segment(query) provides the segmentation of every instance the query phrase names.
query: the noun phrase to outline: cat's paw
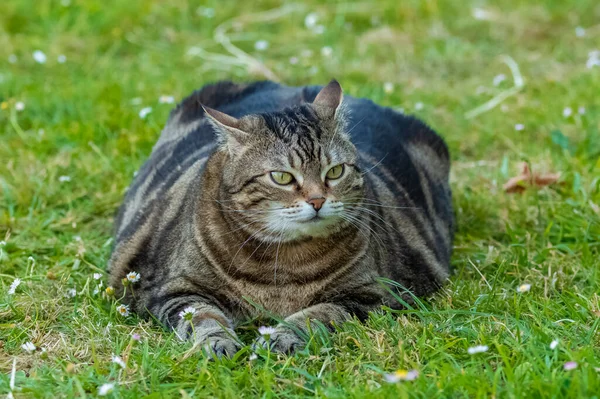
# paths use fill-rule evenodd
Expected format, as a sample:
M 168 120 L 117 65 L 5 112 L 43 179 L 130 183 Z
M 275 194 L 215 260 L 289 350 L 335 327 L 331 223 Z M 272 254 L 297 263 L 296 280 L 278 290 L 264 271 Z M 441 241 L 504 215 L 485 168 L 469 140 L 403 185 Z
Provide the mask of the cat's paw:
M 216 336 L 211 336 L 205 339 L 202 344 L 203 352 L 210 356 L 216 356 L 217 358 L 228 357 L 232 357 L 241 349 L 241 345 L 234 339 L 228 336 L 224 336 L 214 335 Z
M 293 330 L 286 327 L 279 327 L 271 334 L 267 335 L 263 335 L 256 340 L 253 347 L 269 348 L 272 352 L 286 354 L 292 354 L 304 348 L 306 343 L 303 339 L 296 334 Z

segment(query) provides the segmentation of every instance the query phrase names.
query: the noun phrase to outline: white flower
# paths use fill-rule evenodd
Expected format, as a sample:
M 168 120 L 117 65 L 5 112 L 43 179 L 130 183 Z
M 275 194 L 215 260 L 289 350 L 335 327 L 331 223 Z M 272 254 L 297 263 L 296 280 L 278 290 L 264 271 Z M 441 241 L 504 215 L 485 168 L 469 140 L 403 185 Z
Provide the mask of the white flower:
M 586 110 L 587 109 L 583 106 L 580 106 L 578 109 L 578 113 L 581 115 L 585 114 Z
M 575 33 L 577 37 L 581 37 L 585 36 L 586 32 L 586 31 L 583 27 L 579 26 L 575 28 Z
M 563 110 L 563 117 L 567 118 L 568 117 L 572 115 L 572 109 L 569 107 L 565 107 Z
M 131 283 L 135 283 L 139 281 L 140 279 L 140 274 L 136 272 L 132 271 L 126 275 L 127 281 L 128 279 Z
M 416 370 L 409 370 L 411 371 L 403 370 L 397 370 L 396 372 L 389 374 L 384 375 L 385 380 L 390 383 L 395 383 L 401 381 L 412 381 L 419 377 L 419 372 Z
M 146 116 L 152 112 L 152 108 L 150 107 L 143 107 L 139 112 L 139 117 L 142 119 L 146 118 Z
M 126 368 L 126 364 L 120 356 L 118 356 L 112 355 L 112 362 L 119 365 L 120 367 L 124 369 Z
M 525 283 L 516 288 L 517 292 L 522 293 L 527 292 L 531 290 L 531 284 L 529 284 Z
M 31 353 L 35 351 L 36 350 L 36 346 L 31 342 L 27 342 L 21 346 L 23 350 L 24 350 L 29 353 Z
M 66 290 L 66 295 L 67 297 L 71 297 L 71 298 L 75 297 L 77 293 L 76 291 L 77 290 L 73 288 Z
M 525 126 L 522 124 L 515 124 L 514 128 L 516 129 L 514 130 L 520 131 L 524 130 Z
M 61 176 L 60 176 L 58 180 L 60 181 L 58 182 L 69 182 L 71 181 L 71 177 L 69 176 L 63 175 Z
M 14 295 L 18 286 L 20 285 L 22 279 L 16 278 L 15 279 L 11 284 L 9 288 L 8 293 L 10 295 Z
M 265 40 L 260 40 L 256 42 L 255 41 L 254 48 L 258 51 L 262 51 L 266 50 L 269 46 L 269 42 Z
M 111 383 L 106 383 L 104 384 L 98 388 L 98 395 L 101 396 L 105 396 L 113 392 L 115 385 Z
M 305 27 L 311 29 L 315 27 L 318 20 L 318 15 L 315 13 L 311 13 L 306 16 L 304 21 Z
M 289 60 L 290 64 L 294 65 L 298 63 L 299 61 L 298 57 L 293 56 L 292 58 L 291 56 Z
M 493 85 L 495 86 L 499 86 L 502 82 L 506 80 L 506 75 L 504 74 L 498 74 L 500 75 L 496 75 L 493 79 Z
M 586 67 L 589 69 L 593 68 L 595 66 L 600 66 L 600 52 L 599 50 L 595 50 L 588 53 L 588 59 L 586 63 Z
M 193 307 L 186 307 L 186 308 L 182 310 L 179 314 L 179 317 L 182 319 L 186 320 L 191 321 L 194 315 L 196 314 L 197 310 Z
M 58 63 L 61 63 L 62 64 L 66 62 L 67 58 L 66 56 L 61 54 L 57 58 Z
M 552 350 L 556 348 L 558 346 L 559 342 L 560 341 L 556 339 L 552 341 L 549 346 Z
M 41 51 L 39 50 L 35 50 L 32 55 L 34 60 L 38 63 L 43 64 L 46 62 L 47 58 L 45 54 Z
M 565 371 L 569 371 L 574 369 L 578 367 L 578 366 L 577 362 L 573 361 L 568 361 L 570 362 L 566 362 L 563 367 Z
M 159 98 L 159 103 L 164 104 L 173 104 L 175 101 L 174 97 L 169 95 L 161 95 Z
M 324 33 L 325 29 L 325 26 L 323 25 L 318 25 L 314 27 L 313 32 L 319 35 Z
M 259 334 L 263 336 L 269 336 L 275 333 L 276 331 L 277 330 L 273 327 L 269 326 L 262 326 L 258 328 L 258 330 Z
M 249 357 L 249 360 L 252 361 L 256 360 L 258 357 L 256 353 L 252 353 Z
M 12 64 L 15 64 L 18 60 L 17 56 L 14 54 L 10 54 L 8 58 L 8 62 Z
M 21 101 L 20 101 L 15 104 L 15 109 L 18 111 L 23 111 L 25 108 L 25 103 Z
M 6 244 L 6 242 L 4 241 L 0 241 L 0 247 L 4 247 Z
M 385 82 L 383 86 L 384 92 L 388 94 L 393 92 L 394 88 L 394 84 L 391 82 Z
M 326 46 L 321 49 L 321 55 L 325 57 L 329 57 L 333 54 L 333 50 L 330 46 Z
M 93 276 L 94 279 L 97 280 L 101 279 L 102 278 L 102 274 L 100 273 L 94 273 Z
M 493 14 L 490 12 L 484 9 L 480 8 L 473 8 L 472 11 L 472 15 L 475 19 L 480 20 L 489 20 L 493 19 Z
M 415 110 L 422 110 L 424 108 L 424 104 L 421 102 L 417 102 L 415 105 Z
M 478 345 L 480 346 L 476 346 L 468 348 L 467 352 L 472 355 L 475 354 L 486 352 L 489 350 L 488 346 L 484 345 Z
M 129 316 L 130 313 L 129 308 L 129 307 L 130 306 L 121 304 L 116 307 L 117 312 L 122 316 L 125 317 Z

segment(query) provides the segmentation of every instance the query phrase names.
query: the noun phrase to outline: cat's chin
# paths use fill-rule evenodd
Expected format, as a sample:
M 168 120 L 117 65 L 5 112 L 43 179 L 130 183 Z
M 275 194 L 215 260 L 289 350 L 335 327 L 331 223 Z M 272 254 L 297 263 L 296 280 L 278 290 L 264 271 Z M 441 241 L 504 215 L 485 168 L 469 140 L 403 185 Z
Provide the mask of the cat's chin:
M 314 238 L 325 238 L 338 232 L 344 228 L 342 221 L 339 218 L 333 217 L 324 218 L 320 217 L 316 217 L 311 219 L 300 221 L 288 222 L 284 229 L 263 238 L 264 241 L 275 243 L 286 243 Z

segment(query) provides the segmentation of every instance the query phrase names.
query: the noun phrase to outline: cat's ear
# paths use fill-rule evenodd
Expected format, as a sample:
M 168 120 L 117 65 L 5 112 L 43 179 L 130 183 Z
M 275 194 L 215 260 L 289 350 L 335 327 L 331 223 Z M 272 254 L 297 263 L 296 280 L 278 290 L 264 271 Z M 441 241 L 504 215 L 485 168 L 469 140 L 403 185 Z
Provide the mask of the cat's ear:
M 232 155 L 238 152 L 242 147 L 244 142 L 248 135 L 247 133 L 242 130 L 240 120 L 224 113 L 208 107 L 204 105 L 201 105 L 208 119 L 216 129 L 219 136 L 219 140 L 224 148 L 225 146 L 232 154 Z
M 313 102 L 313 104 L 319 106 L 332 116 L 334 115 L 342 102 L 343 98 L 343 92 L 341 87 L 337 80 L 334 79 L 318 93 Z

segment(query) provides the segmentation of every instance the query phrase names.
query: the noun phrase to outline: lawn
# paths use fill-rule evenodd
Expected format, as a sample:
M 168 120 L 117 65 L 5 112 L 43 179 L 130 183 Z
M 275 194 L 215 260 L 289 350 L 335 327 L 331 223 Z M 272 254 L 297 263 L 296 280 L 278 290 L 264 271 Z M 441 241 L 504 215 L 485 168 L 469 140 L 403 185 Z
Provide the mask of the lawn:
M 600 393 L 600 52 L 600 7 L 595 0 L 515 1 L 389 0 L 373 2 L 341 2 L 213 1 L 191 5 L 184 1 L 12 0 L 0 2 L 0 335 L 0 395 L 7 396 L 14 365 L 14 398 L 96 397 L 102 384 L 115 384 L 108 397 L 138 398 L 189 397 L 454 397 L 597 397 Z M 365 97 L 422 118 L 447 140 L 453 159 L 452 184 L 458 226 L 453 261 L 454 273 L 442 291 L 409 310 L 375 312 L 366 323 L 349 322 L 329 337 L 315 335 L 305 351 L 288 357 L 262 352 L 253 360 L 250 346 L 231 359 L 212 361 L 151 321 L 117 315 L 115 300 L 103 294 L 110 251 L 113 217 L 134 174 L 147 157 L 174 104 L 205 83 L 222 79 L 241 81 L 270 78 L 291 85 L 322 84 L 337 78 L 348 95 Z M 502 185 L 520 173 L 524 161 L 536 173 L 561 173 L 557 183 L 507 194 Z M 414 381 L 386 382 L 386 374 L 398 370 L 418 370 Z M 251 322 L 239 328 L 242 337 L 250 344 L 259 324 Z M 110 359 L 114 353 L 127 361 L 125 369 Z M 486 345 L 488 350 L 470 355 L 469 348 Z M 8 292 L 16 277 L 22 281 L 13 294 Z

